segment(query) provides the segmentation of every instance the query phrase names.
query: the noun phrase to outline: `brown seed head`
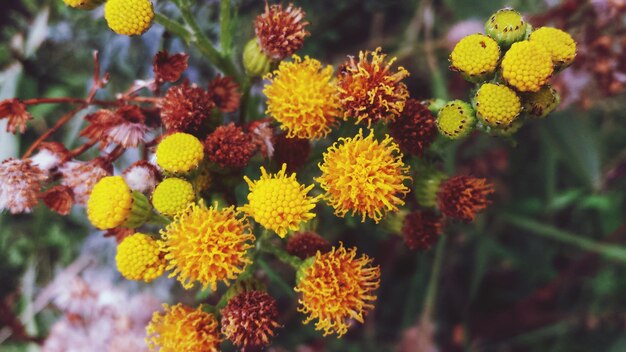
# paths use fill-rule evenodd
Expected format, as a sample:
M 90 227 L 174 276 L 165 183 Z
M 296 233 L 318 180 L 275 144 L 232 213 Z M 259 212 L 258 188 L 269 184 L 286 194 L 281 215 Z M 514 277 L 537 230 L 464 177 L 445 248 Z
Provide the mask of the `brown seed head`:
M 265 12 L 257 17 L 255 21 L 255 32 L 263 51 L 270 57 L 275 60 L 281 60 L 293 54 L 303 46 L 304 38 L 310 34 L 305 28 L 310 22 L 303 21 L 305 14 L 301 8 L 289 4 L 285 10 L 281 4 L 273 5 L 269 6 L 266 1 Z

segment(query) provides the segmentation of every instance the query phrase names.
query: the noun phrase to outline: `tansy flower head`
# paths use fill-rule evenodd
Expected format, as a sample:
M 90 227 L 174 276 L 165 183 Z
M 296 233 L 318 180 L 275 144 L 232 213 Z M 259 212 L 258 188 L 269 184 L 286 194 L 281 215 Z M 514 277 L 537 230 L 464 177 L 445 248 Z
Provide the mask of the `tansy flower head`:
M 185 133 L 174 133 L 164 138 L 158 145 L 156 151 L 156 160 L 158 165 L 165 171 L 171 173 L 182 174 L 187 173 L 197 168 L 204 157 L 204 148 L 201 142 L 193 135 Z
M 505 54 L 501 64 L 502 71 L 502 75 L 506 82 L 521 92 L 536 92 L 544 85 L 551 76 L 553 72 L 553 65 L 550 53 L 539 43 L 528 41 L 515 42 Z
M 277 70 L 265 77 L 269 80 L 263 91 L 267 98 L 267 113 L 281 124 L 280 128 L 287 131 L 289 138 L 294 137 L 313 139 L 322 138 L 328 134 L 339 113 L 339 101 L 337 97 L 337 88 L 333 77 L 333 68 L 329 65 L 325 67 L 317 60 L 307 57 L 303 60 L 294 54 L 292 62 L 282 61 Z
M 225 307 L 221 312 L 221 330 L 223 335 L 244 351 L 255 350 L 269 345 L 271 339 L 275 334 L 275 330 L 281 325 L 277 322 L 278 318 L 278 311 L 277 304 L 274 298 L 265 292 L 259 291 L 243 291 L 230 299 Z
M 117 248 L 117 253 L 115 258 L 117 267 L 119 271 L 126 279 L 133 280 L 141 280 L 149 282 L 162 275 L 165 269 L 166 264 L 162 253 L 156 240 L 150 236 L 142 233 L 137 233 L 124 238 Z
M 160 213 L 167 216 L 173 216 L 181 211 L 186 209 L 189 204 L 195 200 L 195 193 L 191 183 L 181 178 L 167 178 L 157 185 L 152 195 L 152 203 L 155 209 Z
M 208 136 L 204 143 L 209 160 L 223 167 L 242 168 L 246 166 L 257 150 L 256 145 L 253 141 L 251 134 L 245 132 L 241 127 L 237 126 L 233 123 L 226 125 L 220 126 L 212 133 Z
M 552 62 L 560 69 L 568 66 L 573 62 L 576 55 L 577 49 L 576 43 L 572 37 L 568 33 L 556 28 L 548 27 L 541 27 L 531 33 L 528 41 L 539 43 L 548 51 L 551 56 Z
M 26 128 L 26 123 L 32 119 L 32 115 L 28 112 L 25 104 L 18 99 L 15 98 L 4 100 L 0 102 L 0 120 L 4 118 L 8 119 L 7 127 L 6 131 L 14 134 L 18 131 L 23 134 Z
M 316 330 L 323 330 L 325 335 L 335 333 L 340 337 L 347 332 L 349 321 L 353 319 L 363 324 L 366 313 L 374 307 L 372 303 L 377 299 L 374 293 L 379 285 L 380 270 L 378 266 L 372 267 L 371 260 L 365 254 L 357 258 L 356 247 L 346 250 L 341 244 L 338 248 L 333 248 L 330 252 L 323 254 L 318 251 L 314 258 L 309 258 L 300 269 L 298 275 L 299 279 L 294 290 L 301 293 L 299 311 L 308 315 L 304 322 L 305 324 L 317 318 L 315 325 Z
M 47 176 L 45 172 L 32 164 L 31 159 L 18 159 L 10 158 L 0 163 L 0 211 L 7 209 L 13 214 L 29 212 L 38 204 L 38 194 L 41 188 L 41 183 L 46 180 Z
M 172 306 L 164 304 L 164 312 L 155 312 L 149 324 L 146 328 L 147 337 L 146 342 L 151 351 L 169 352 L 188 351 L 218 352 L 221 341 L 218 328 L 218 322 L 214 315 L 209 313 L 203 312 L 201 307 L 194 308 L 179 304 Z
M 103 3 L 106 0 L 63 0 L 64 3 L 68 6 L 74 8 L 85 10 L 90 10 L 94 9 Z
M 494 40 L 487 36 L 482 34 L 473 34 L 463 38 L 458 42 L 450 55 L 451 69 L 461 72 L 468 81 L 475 82 L 479 82 L 484 80 L 494 73 L 497 67 L 500 56 L 500 49 L 498 45 Z
M 449 138 L 456 139 L 467 136 L 472 130 L 476 121 L 475 113 L 470 104 L 460 100 L 449 101 L 439 112 L 437 119 L 437 127 L 440 132 Z
M 177 214 L 172 222 L 161 232 L 163 239 L 162 246 L 168 262 L 167 270 L 173 270 L 169 277 L 177 276 L 183 287 L 190 289 L 196 280 L 205 288 L 210 287 L 214 292 L 217 288 L 217 281 L 223 281 L 228 285 L 228 280 L 235 279 L 250 261 L 246 256 L 247 250 L 253 246 L 249 243 L 255 239 L 247 221 L 239 217 L 233 206 L 220 210 L 213 207 L 207 208 L 202 202 L 199 204 L 193 203 L 184 211 Z
M 191 85 L 186 81 L 181 84 L 170 87 L 161 102 L 161 119 L 168 130 L 192 133 L 198 132 L 202 128 L 205 121 L 210 118 L 212 110 L 215 106 L 215 104 L 210 93 L 203 89 L 195 85 Z
M 402 163 L 402 156 L 396 143 L 388 136 L 381 142 L 376 140 L 372 131 L 367 137 L 363 137 L 362 130 L 354 138 L 341 138 L 324 153 L 323 162 L 319 166 L 323 174 L 316 180 L 326 192 L 326 199 L 335 210 L 336 215 L 342 217 L 348 212 L 362 214 L 362 221 L 369 217 L 378 223 L 386 211 L 398 211 L 398 205 L 403 205 L 404 201 L 400 198 L 410 191 L 404 184 L 404 180 L 411 179 L 408 175 L 408 168 Z
M 101 158 L 97 158 L 87 162 L 79 161 L 67 161 L 58 168 L 62 176 L 62 185 L 70 187 L 72 190 L 75 202 L 81 204 L 86 204 L 89 198 L 89 196 L 95 184 L 101 179 L 110 174 L 110 164 Z
M 377 48 L 374 52 L 360 51 L 358 61 L 353 57 L 349 57 L 348 61 L 343 64 L 338 75 L 339 95 L 344 112 L 343 119 L 356 118 L 358 124 L 365 119 L 368 126 L 380 120 L 386 123 L 392 121 L 403 111 L 405 103 L 409 95 L 405 84 L 400 82 L 410 74 L 402 66 L 394 73 L 391 68 L 396 59 L 395 57 L 385 63 L 386 54 L 381 54 L 381 49 Z
M 319 251 L 323 254 L 329 252 L 331 249 L 331 245 L 326 239 L 314 232 L 309 231 L 292 234 L 288 239 L 286 249 L 289 254 L 296 256 L 303 260 L 313 256 Z
M 306 164 L 309 155 L 311 151 L 311 145 L 309 140 L 296 137 L 292 138 L 288 138 L 286 133 L 280 133 L 273 136 L 273 146 L 274 150 L 273 157 L 278 165 L 287 164 L 287 171 L 291 172 L 295 171 Z
M 388 125 L 390 134 L 398 143 L 402 152 L 421 156 L 426 148 L 434 141 L 437 136 L 437 130 L 435 118 L 429 109 L 417 100 L 413 99 L 409 99 L 406 103 L 405 107 L 401 115 L 394 121 Z
M 281 4 L 269 6 L 266 1 L 265 12 L 257 17 L 254 24 L 256 36 L 263 51 L 271 58 L 275 60 L 281 60 L 293 54 L 303 46 L 304 38 L 310 33 L 304 29 L 309 23 L 303 20 L 305 14 L 303 10 L 290 4 L 285 10 Z
M 467 222 L 473 221 L 476 213 L 484 209 L 489 203 L 488 196 L 494 192 L 493 186 L 485 179 L 466 176 L 455 176 L 443 182 L 437 195 L 438 201 L 438 206 L 443 215 Z
M 283 239 L 289 230 L 297 230 L 300 226 L 316 216 L 311 211 L 322 196 L 310 197 L 306 194 L 315 186 L 304 186 L 297 181 L 295 172 L 288 177 L 286 175 L 286 164 L 283 164 L 281 170 L 276 174 L 268 174 L 263 166 L 261 169 L 261 179 L 254 181 L 250 180 L 246 175 L 244 179 L 250 188 L 248 196 L 248 203 L 241 208 L 245 212 L 254 218 L 259 224 L 268 229 L 275 231 Z
M 511 89 L 504 85 L 485 83 L 479 89 L 475 97 L 476 115 L 487 124 L 493 127 L 508 126 L 517 118 L 521 109 L 520 97 Z
M 223 77 L 219 75 L 209 83 L 208 92 L 217 107 L 223 112 L 234 112 L 239 108 L 241 96 L 239 92 L 239 85 L 230 77 Z
M 103 230 L 109 229 L 121 226 L 133 228 L 143 224 L 150 214 L 151 208 L 145 196 L 138 192 L 132 192 L 121 176 L 106 176 L 98 181 L 93 188 L 89 197 L 87 204 L 87 214 L 90 221 L 97 228 Z
M 523 107 L 525 111 L 533 116 L 541 118 L 546 117 L 550 113 L 556 109 L 560 101 L 560 97 L 557 91 L 551 85 L 545 85 L 538 92 L 528 93 L 523 95 Z
M 153 6 L 151 0 L 107 0 L 105 6 L 105 18 L 109 27 L 118 34 L 131 36 L 134 35 L 141 35 L 150 28 L 154 15 Z
M 506 47 L 517 41 L 523 40 L 526 36 L 530 26 L 524 19 L 520 13 L 510 8 L 506 8 L 499 10 L 493 14 L 485 24 L 485 33 L 502 45 Z
M 123 171 L 123 176 L 130 189 L 144 193 L 152 192 L 162 177 L 159 171 L 155 165 L 144 160 L 139 160 L 131 165 Z
M 443 225 L 442 218 L 433 211 L 431 210 L 418 211 L 420 210 L 408 213 L 403 222 L 402 230 L 407 246 L 412 250 L 429 250 L 441 234 Z

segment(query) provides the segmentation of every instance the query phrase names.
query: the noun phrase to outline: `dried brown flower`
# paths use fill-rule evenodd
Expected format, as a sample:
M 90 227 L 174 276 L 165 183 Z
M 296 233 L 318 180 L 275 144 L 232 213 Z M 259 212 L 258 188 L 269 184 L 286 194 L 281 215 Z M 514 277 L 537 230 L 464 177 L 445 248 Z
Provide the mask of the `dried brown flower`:
M 123 239 L 136 233 L 136 229 L 132 229 L 119 227 L 117 228 L 109 229 L 104 233 L 104 237 L 111 237 L 115 238 L 117 244 L 121 243 Z
M 101 148 L 105 148 L 109 143 L 108 134 L 109 129 L 114 126 L 119 122 L 119 118 L 113 111 L 105 109 L 101 109 L 84 117 L 89 124 L 80 132 L 80 135 L 92 141 L 97 141 L 101 143 Z
M 56 168 L 70 158 L 70 152 L 66 149 L 64 145 L 58 142 L 42 142 L 38 148 L 38 152 L 31 157 L 30 158 L 33 164 L 43 170 L 49 172 Z
M 253 142 L 250 134 L 244 132 L 242 128 L 232 123 L 227 125 L 218 127 L 215 131 L 208 136 L 205 142 L 205 147 L 209 159 L 222 167 L 226 167 L 241 168 L 246 166 L 256 150 L 256 146 Z
M 87 162 L 79 161 L 70 161 L 65 163 L 59 170 L 61 172 L 62 178 L 61 184 L 72 189 L 74 197 L 74 201 L 79 204 L 86 204 L 93 187 L 100 179 L 110 174 L 112 170 L 110 171 L 111 165 L 102 158 L 97 158 Z
M 117 123 L 109 128 L 106 134 L 109 141 L 120 145 L 126 148 L 131 147 L 137 147 L 139 144 L 144 142 L 146 133 L 148 129 L 145 123 L 145 116 L 142 111 L 141 108 L 135 105 L 125 105 L 115 110 L 115 115 L 117 119 Z
M 221 323 L 221 330 L 224 335 L 238 347 L 245 351 L 257 349 L 266 346 L 270 343 L 270 339 L 275 335 L 275 330 L 281 326 L 278 322 L 278 311 L 275 299 L 267 293 L 262 291 L 244 291 L 231 298 L 225 307 L 221 312 L 222 316 Z
M 434 141 L 438 134 L 435 117 L 428 108 L 418 101 L 414 99 L 409 99 L 406 103 L 403 111 L 397 119 L 388 125 L 390 134 L 398 143 L 403 153 L 407 153 L 421 156 L 426 148 Z
M 210 96 L 220 110 L 225 113 L 236 111 L 239 108 L 241 97 L 239 90 L 239 85 L 230 77 L 217 76 L 209 83 L 208 90 Z
M 73 204 L 73 193 L 70 187 L 61 185 L 57 185 L 52 187 L 42 194 L 41 197 L 42 201 L 52 210 L 57 213 L 61 215 L 67 215 L 70 211 Z
M 494 192 L 493 185 L 489 183 L 483 178 L 476 178 L 468 176 L 455 176 L 443 182 L 442 183 L 437 194 L 437 200 L 438 206 L 443 215 L 461 220 L 467 222 L 471 222 L 479 211 L 485 209 L 490 202 L 487 197 Z
M 46 180 L 47 176 L 45 172 L 33 165 L 31 159 L 20 159 L 10 158 L 0 163 L 0 211 L 7 209 L 13 214 L 24 213 L 30 212 L 34 206 L 38 204 L 38 194 L 40 190 L 42 182 Z
M 323 254 L 328 252 L 331 250 L 331 246 L 328 240 L 314 232 L 309 231 L 305 232 L 296 233 L 289 237 L 286 248 L 288 253 L 303 259 L 314 256 L 319 251 Z
M 153 164 L 144 160 L 139 160 L 131 165 L 123 171 L 123 176 L 128 186 L 133 190 L 145 193 L 151 193 L 162 178 L 158 168 Z
M 275 60 L 281 60 L 293 54 L 303 46 L 304 38 L 310 34 L 305 28 L 310 22 L 303 21 L 305 14 L 301 8 L 289 4 L 285 10 L 281 4 L 273 5 L 269 6 L 266 1 L 265 12 L 257 17 L 255 21 L 255 32 L 263 51 L 270 57 Z
M 179 85 L 169 88 L 165 96 L 161 102 L 161 119 L 166 128 L 171 131 L 178 131 L 192 133 L 199 131 L 206 120 L 210 118 L 212 110 L 215 106 L 210 94 L 205 90 L 194 85 L 191 85 L 186 81 Z
M 442 217 L 431 210 L 420 210 L 408 213 L 403 222 L 402 230 L 407 246 L 412 250 L 426 250 L 431 248 L 441 234 L 443 226 Z
M 0 119 L 8 118 L 7 131 L 15 134 L 18 129 L 20 133 L 24 133 L 26 127 L 26 123 L 30 120 L 32 120 L 32 116 L 27 110 L 26 106 L 23 102 L 16 98 L 7 99 L 0 102 Z
M 274 136 L 274 157 L 279 165 L 286 163 L 288 172 L 294 172 L 305 164 L 311 151 L 311 146 L 309 140 L 295 137 L 296 138 L 287 138 L 287 134 L 284 132 Z
M 170 55 L 166 49 L 158 52 L 155 56 L 153 62 L 153 68 L 155 75 L 155 81 L 159 84 L 166 82 L 176 82 L 187 68 L 189 55 L 184 53 L 181 53 Z
M 248 129 L 257 148 L 263 157 L 267 157 L 272 158 L 274 154 L 274 146 L 272 141 L 274 137 L 274 131 L 271 125 L 270 119 L 261 120 L 253 121 L 248 128 Z

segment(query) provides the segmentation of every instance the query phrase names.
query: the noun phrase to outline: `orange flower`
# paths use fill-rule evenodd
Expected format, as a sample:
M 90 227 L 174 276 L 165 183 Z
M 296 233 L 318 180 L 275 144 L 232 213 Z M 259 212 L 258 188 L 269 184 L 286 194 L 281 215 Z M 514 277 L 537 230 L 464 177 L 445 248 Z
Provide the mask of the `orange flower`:
M 471 222 L 479 211 L 485 209 L 490 202 L 487 197 L 494 192 L 493 186 L 483 178 L 477 178 L 466 176 L 455 176 L 443 182 L 440 187 L 437 196 L 437 201 L 440 211 L 446 216 L 458 219 L 467 222 Z

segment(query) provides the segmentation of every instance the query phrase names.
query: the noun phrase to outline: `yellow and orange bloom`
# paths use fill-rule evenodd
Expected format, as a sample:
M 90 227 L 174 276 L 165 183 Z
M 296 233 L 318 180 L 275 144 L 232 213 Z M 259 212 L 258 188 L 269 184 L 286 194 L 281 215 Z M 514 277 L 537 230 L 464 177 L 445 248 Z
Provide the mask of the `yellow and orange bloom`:
M 299 270 L 297 284 L 295 290 L 301 294 L 299 311 L 307 315 L 304 324 L 317 319 L 315 326 L 316 330 L 324 331 L 324 336 L 335 333 L 340 337 L 346 333 L 351 319 L 363 324 L 365 315 L 374 307 L 372 303 L 376 300 L 375 290 L 379 287 L 380 267 L 371 265 L 372 260 L 365 255 L 357 257 L 356 248 L 346 249 L 341 245 L 324 254 L 317 252 L 316 256 L 308 259 Z
M 402 161 L 402 155 L 397 144 L 388 136 L 381 142 L 375 139 L 373 131 L 365 138 L 361 130 L 354 138 L 341 138 L 326 151 L 323 156 L 323 162 L 319 166 L 323 174 L 315 179 L 326 192 L 325 200 L 334 208 L 337 216 L 344 217 L 348 212 L 360 214 L 363 222 L 367 216 L 378 223 L 387 211 L 397 211 L 399 206 L 404 204 L 403 198 L 410 190 L 403 182 L 411 178 L 408 174 L 408 168 Z
M 490 202 L 487 197 L 494 192 L 493 185 L 483 178 L 477 178 L 466 176 L 455 176 L 441 183 L 437 197 L 437 203 L 439 208 L 443 215 L 467 222 L 471 222 L 479 211 L 485 209 Z
M 329 65 L 324 67 L 318 60 L 312 59 L 307 56 L 303 60 L 294 54 L 292 62 L 283 61 L 274 72 L 265 77 L 270 81 L 265 87 L 263 92 L 267 97 L 267 113 L 280 123 L 280 128 L 288 133 L 287 138 L 295 137 L 309 139 L 318 139 L 327 135 L 330 131 L 340 113 L 339 108 L 338 90 L 333 75 L 333 68 Z
M 276 174 L 268 174 L 265 168 L 261 167 L 261 179 L 254 181 L 250 180 L 246 175 L 244 179 L 249 186 L 248 203 L 240 209 L 264 227 L 277 233 L 283 239 L 289 230 L 296 231 L 302 225 L 316 216 L 311 211 L 322 196 L 310 197 L 308 193 L 314 186 L 304 186 L 297 181 L 295 172 L 290 177 L 286 176 L 286 164 L 283 164 L 281 170 Z
M 397 58 L 385 60 L 386 54 L 380 53 L 382 49 L 378 48 L 374 51 L 359 52 L 358 60 L 351 56 L 341 67 L 338 74 L 339 95 L 343 111 L 343 119 L 355 118 L 357 123 L 366 122 L 368 126 L 379 121 L 387 123 L 393 121 L 403 110 L 409 95 L 406 85 L 400 81 L 410 75 L 404 67 L 399 67 L 395 73 L 391 67 Z
M 173 306 L 163 304 L 164 312 L 155 312 L 149 324 L 146 328 L 147 337 L 146 342 L 151 351 L 169 352 L 188 351 L 218 352 L 221 342 L 218 326 L 218 322 L 214 315 L 202 311 L 201 307 L 194 309 L 179 303 Z
M 255 238 L 246 219 L 240 217 L 233 207 L 218 210 L 214 207 L 206 207 L 203 202 L 190 204 L 187 209 L 177 214 L 172 222 L 162 232 L 162 250 L 166 253 L 165 258 L 168 262 L 166 270 L 172 270 L 170 277 L 176 276 L 184 288 L 189 289 L 198 281 L 204 288 L 210 287 L 214 292 L 217 288 L 217 282 L 222 281 L 228 285 L 228 281 L 236 278 L 250 262 L 246 255 L 248 249 L 253 247 L 251 243 Z

